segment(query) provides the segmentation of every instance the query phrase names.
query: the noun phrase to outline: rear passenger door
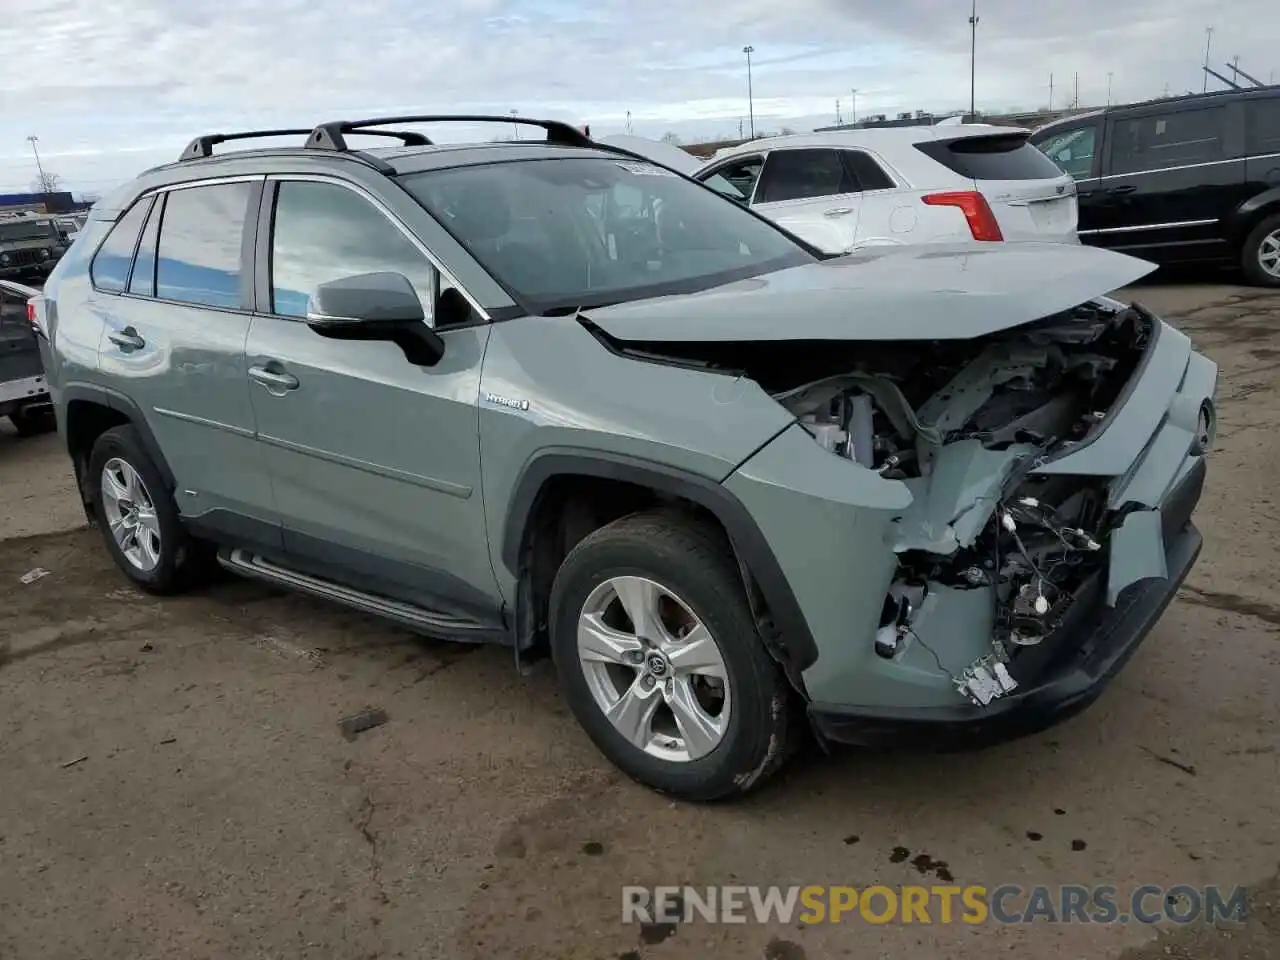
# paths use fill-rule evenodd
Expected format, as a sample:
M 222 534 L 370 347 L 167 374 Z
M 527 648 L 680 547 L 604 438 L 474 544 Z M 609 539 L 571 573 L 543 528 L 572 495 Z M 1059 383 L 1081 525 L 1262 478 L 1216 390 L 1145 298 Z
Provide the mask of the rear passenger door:
M 752 204 L 758 211 L 828 253 L 846 253 L 853 248 L 857 234 L 861 198 L 856 181 L 837 150 L 826 148 L 774 149 L 768 153 Z
M 447 282 L 419 244 L 373 195 L 344 180 L 282 176 L 269 179 L 257 241 L 258 307 L 247 342 L 247 378 L 258 423 L 261 461 L 269 468 L 284 529 L 285 549 L 293 562 L 309 571 L 371 592 L 481 621 L 495 618 L 500 600 L 488 552 L 481 492 L 478 429 L 479 376 L 490 328 L 458 289 Z M 419 294 L 425 314 L 447 345 L 441 362 L 429 367 L 412 365 L 393 342 L 326 339 L 305 323 L 308 296 L 320 283 L 380 270 L 407 276 Z
M 251 530 L 265 546 L 279 546 L 279 530 L 269 480 L 257 454 L 254 419 L 247 386 L 244 347 L 250 324 L 251 276 L 244 257 L 264 182 L 259 177 L 177 186 L 139 200 L 114 226 L 91 264 L 91 279 L 103 306 L 104 327 L 98 351 L 101 375 L 140 408 L 177 482 L 175 497 L 183 517 L 238 531 Z
M 1108 118 L 1105 160 L 1095 199 L 1089 242 L 1160 260 L 1201 259 L 1227 253 L 1224 220 L 1234 208 L 1245 174 L 1242 139 L 1232 119 L 1234 110 L 1226 104 L 1208 105 L 1151 106 Z

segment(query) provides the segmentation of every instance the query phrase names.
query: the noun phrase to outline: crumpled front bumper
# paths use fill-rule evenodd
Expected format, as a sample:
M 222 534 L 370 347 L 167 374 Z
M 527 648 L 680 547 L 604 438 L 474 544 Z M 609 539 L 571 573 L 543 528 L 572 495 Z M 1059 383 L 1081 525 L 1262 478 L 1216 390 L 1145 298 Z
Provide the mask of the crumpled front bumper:
M 1169 578 L 1143 580 L 1123 590 L 1114 608 L 1106 605 L 1107 569 L 1099 569 L 1083 587 L 1060 629 L 1041 646 L 1023 649 L 1010 667 L 1019 689 L 985 707 L 961 702 L 946 706 L 851 708 L 814 702 L 808 708 L 814 728 L 826 740 L 863 746 L 913 746 L 944 750 L 982 746 L 1041 730 L 1077 713 L 1094 701 L 1122 668 L 1154 626 L 1195 563 L 1203 540 L 1190 519 L 1204 487 L 1205 465 L 1201 459 L 1160 505 Z

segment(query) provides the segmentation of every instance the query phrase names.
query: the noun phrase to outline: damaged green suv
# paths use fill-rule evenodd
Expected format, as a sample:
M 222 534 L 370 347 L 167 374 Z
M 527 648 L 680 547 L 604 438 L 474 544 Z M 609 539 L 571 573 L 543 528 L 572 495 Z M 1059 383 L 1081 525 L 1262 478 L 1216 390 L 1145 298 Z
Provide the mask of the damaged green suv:
M 984 742 L 1041 727 L 1091 702 L 1149 632 L 1196 558 L 1202 541 L 1192 522 L 1214 433 L 1217 368 L 1180 333 L 1145 310 L 1104 296 L 1150 272 L 1151 264 L 1092 247 L 1035 243 L 877 248 L 832 260 L 709 188 L 559 123 L 536 121 L 546 140 L 436 145 L 411 124 L 504 122 L 512 118 L 403 117 L 196 139 L 177 163 L 152 170 L 101 202 L 33 306 L 56 412 L 86 506 L 118 566 L 141 588 L 163 594 L 193 585 L 213 566 L 330 599 L 444 638 L 508 645 L 520 666 L 550 654 L 572 711 L 600 750 L 629 775 L 660 790 L 703 800 L 749 790 L 782 764 L 806 721 L 821 739 L 859 744 Z M 213 154 L 222 141 L 264 134 L 300 137 L 297 145 Z M 371 134 L 399 144 L 362 150 L 351 141 Z

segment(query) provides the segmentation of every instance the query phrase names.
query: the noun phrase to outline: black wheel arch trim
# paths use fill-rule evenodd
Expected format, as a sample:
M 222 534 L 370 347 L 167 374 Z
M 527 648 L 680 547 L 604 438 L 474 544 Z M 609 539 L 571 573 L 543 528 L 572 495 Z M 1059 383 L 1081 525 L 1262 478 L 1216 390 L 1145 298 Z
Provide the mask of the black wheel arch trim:
M 583 476 L 627 482 L 686 499 L 709 511 L 722 524 L 740 561 L 746 564 L 767 605 L 781 642 L 769 643 L 770 651 L 782 663 L 793 683 L 799 684 L 799 674 L 818 659 L 818 650 L 807 622 L 782 569 L 765 536 L 742 503 L 719 482 L 679 469 L 622 454 L 552 448 L 537 453 L 525 464 L 509 505 L 502 536 L 501 555 L 504 565 L 517 577 L 522 576 L 521 559 L 530 530 L 530 521 L 539 496 L 546 483 L 557 476 Z
M 107 387 L 95 384 L 75 383 L 62 387 L 60 400 L 64 411 L 69 411 L 72 402 L 85 401 L 111 409 L 125 417 L 138 432 L 147 453 L 156 465 L 169 491 L 176 489 L 176 479 L 164 456 L 141 407 L 125 394 Z
M 1237 239 L 1242 242 L 1250 231 L 1267 215 L 1280 213 L 1280 185 L 1263 191 L 1251 197 L 1239 205 L 1230 217 L 1230 226 Z

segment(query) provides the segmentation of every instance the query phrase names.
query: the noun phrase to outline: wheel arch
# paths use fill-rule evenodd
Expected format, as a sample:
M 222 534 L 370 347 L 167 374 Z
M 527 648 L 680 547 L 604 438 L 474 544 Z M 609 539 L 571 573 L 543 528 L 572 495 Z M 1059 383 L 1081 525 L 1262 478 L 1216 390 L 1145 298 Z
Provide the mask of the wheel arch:
M 1237 246 L 1242 245 L 1256 225 L 1268 216 L 1280 213 L 1280 185 L 1260 192 L 1239 205 L 1230 217 L 1228 228 L 1231 240 Z
M 538 598 L 532 575 L 533 548 L 546 512 L 547 499 L 558 483 L 581 481 L 610 483 L 688 504 L 704 513 L 721 527 L 738 563 L 767 648 L 785 670 L 794 687 L 804 692 L 799 674 L 817 659 L 817 646 L 792 589 L 766 538 L 742 503 L 720 483 L 700 475 L 627 455 L 581 450 L 553 449 L 537 453 L 526 463 L 514 488 L 502 529 L 501 561 L 517 579 L 516 632 L 518 649 L 532 646 L 538 627 Z
M 60 400 L 65 441 L 75 469 L 82 500 L 91 517 L 91 494 L 85 474 L 89 456 L 98 437 L 107 430 L 117 426 L 130 425 L 136 430 L 147 453 L 156 465 L 170 493 L 177 487 L 175 477 L 140 407 L 130 398 L 119 392 L 97 384 L 75 383 L 62 387 Z

